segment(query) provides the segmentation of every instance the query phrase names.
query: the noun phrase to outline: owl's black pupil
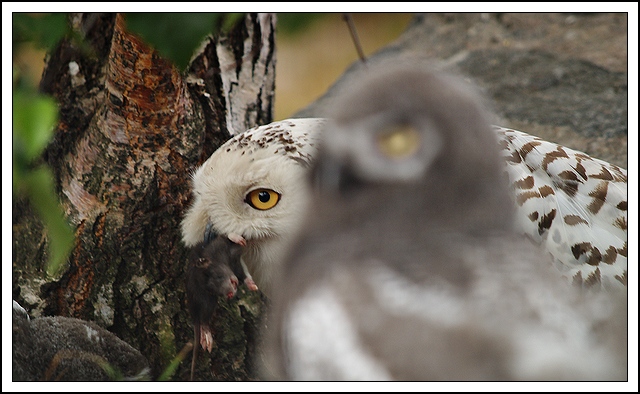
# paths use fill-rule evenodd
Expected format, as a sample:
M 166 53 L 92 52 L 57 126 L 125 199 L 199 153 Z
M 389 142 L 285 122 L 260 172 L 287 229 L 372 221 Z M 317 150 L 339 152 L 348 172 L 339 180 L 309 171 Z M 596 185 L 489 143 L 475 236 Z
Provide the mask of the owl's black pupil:
M 265 191 L 262 191 L 258 193 L 258 198 L 261 202 L 265 203 L 269 201 L 270 199 L 270 195 L 269 193 Z

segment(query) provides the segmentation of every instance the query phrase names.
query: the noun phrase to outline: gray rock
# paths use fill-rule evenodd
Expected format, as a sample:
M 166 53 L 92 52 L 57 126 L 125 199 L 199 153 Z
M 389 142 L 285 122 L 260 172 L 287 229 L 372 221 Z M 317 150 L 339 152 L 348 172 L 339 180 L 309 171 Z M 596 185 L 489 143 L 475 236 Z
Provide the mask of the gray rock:
M 12 334 L 13 344 L 12 381 L 97 381 L 120 380 L 148 380 L 149 364 L 145 357 L 138 351 L 112 333 L 91 322 L 60 316 L 52 317 L 30 318 L 27 312 L 14 301 L 12 318 L 13 326 Z
M 359 61 L 353 63 L 324 95 L 297 113 L 295 117 L 326 116 L 326 108 L 336 96 L 350 88 L 354 76 L 367 67 L 384 62 L 391 64 L 407 64 L 426 63 L 463 75 L 471 82 L 479 86 L 492 101 L 493 111 L 499 116 L 493 124 L 520 130 L 583 152 L 625 168 L 628 168 L 628 94 L 626 30 L 627 18 L 625 13 L 579 14 L 546 13 L 542 14 L 514 13 L 497 14 L 455 13 L 451 14 L 417 14 L 404 33 L 395 41 L 368 58 L 366 65 Z

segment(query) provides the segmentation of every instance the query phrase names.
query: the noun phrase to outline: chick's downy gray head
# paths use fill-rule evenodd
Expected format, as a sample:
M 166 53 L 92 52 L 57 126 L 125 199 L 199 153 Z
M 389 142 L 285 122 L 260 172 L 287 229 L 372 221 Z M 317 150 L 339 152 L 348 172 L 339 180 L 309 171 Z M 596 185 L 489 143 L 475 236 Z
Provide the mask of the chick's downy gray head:
M 321 149 L 313 175 L 319 194 L 340 192 L 327 200 L 345 198 L 355 209 L 391 211 L 405 207 L 404 212 L 420 211 L 431 220 L 441 220 L 458 225 L 481 226 L 504 225 L 509 222 L 509 198 L 495 136 L 489 125 L 488 115 L 478 94 L 464 82 L 444 74 L 428 72 L 421 68 L 392 67 L 388 69 L 373 70 L 358 81 L 348 93 L 336 101 L 331 122 L 324 130 Z

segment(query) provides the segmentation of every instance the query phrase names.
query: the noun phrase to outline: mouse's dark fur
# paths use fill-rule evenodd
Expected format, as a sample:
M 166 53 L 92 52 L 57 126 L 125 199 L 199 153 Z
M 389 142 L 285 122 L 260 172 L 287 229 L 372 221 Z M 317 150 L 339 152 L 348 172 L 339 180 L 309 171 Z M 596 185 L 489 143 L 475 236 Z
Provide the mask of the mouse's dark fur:
M 194 326 L 194 340 L 191 373 L 191 380 L 193 380 L 194 369 L 197 353 L 198 343 L 205 349 L 211 352 L 213 341 L 210 325 L 210 321 L 216 310 L 219 296 L 223 296 L 229 299 L 235 295 L 239 281 L 245 279 L 240 260 L 242 247 L 223 236 L 216 236 L 213 240 L 196 245 L 190 253 L 186 279 L 186 287 L 188 306 Z

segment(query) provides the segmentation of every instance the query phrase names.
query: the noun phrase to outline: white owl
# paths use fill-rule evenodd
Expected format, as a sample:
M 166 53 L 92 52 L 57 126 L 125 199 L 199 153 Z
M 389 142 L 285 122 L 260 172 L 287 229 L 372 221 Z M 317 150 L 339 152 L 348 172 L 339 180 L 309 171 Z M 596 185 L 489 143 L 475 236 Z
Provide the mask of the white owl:
M 320 150 L 309 175 L 316 189 L 300 235 L 276 279 L 267 338 L 265 375 L 280 380 L 626 380 L 626 334 L 624 293 L 586 292 L 565 283 L 553 270 L 551 257 L 514 230 L 512 198 L 496 138 L 474 94 L 456 79 L 417 68 L 389 68 L 357 79 L 348 93 L 338 98 L 331 122 L 324 128 Z
M 586 154 L 518 131 L 495 126 L 511 187 L 513 204 L 516 208 L 516 231 L 526 235 L 535 242 L 543 245 L 554 258 L 557 267 L 571 282 L 597 288 L 626 287 L 627 269 L 627 171 Z M 193 175 L 194 203 L 185 216 L 182 225 L 183 240 L 188 247 L 202 241 L 207 224 L 213 225 L 214 230 L 238 242 L 247 244 L 243 259 L 250 273 L 256 276 L 259 287 L 266 291 L 272 275 L 297 228 L 308 203 L 309 191 L 303 177 L 317 151 L 316 146 L 319 131 L 326 119 L 289 119 L 254 128 L 236 136 L 219 148 Z
M 196 170 L 193 176 L 193 204 L 188 210 L 182 222 L 183 241 L 188 246 L 193 246 L 203 241 L 208 224 L 217 234 L 223 234 L 233 241 L 245 245 L 241 261 L 260 289 L 268 295 L 273 274 L 298 227 L 302 216 L 307 209 L 309 198 L 309 188 L 305 180 L 310 161 L 316 153 L 315 141 L 319 128 L 326 122 L 321 119 L 296 119 L 281 121 L 250 129 L 234 137 L 218 148 L 205 163 Z

